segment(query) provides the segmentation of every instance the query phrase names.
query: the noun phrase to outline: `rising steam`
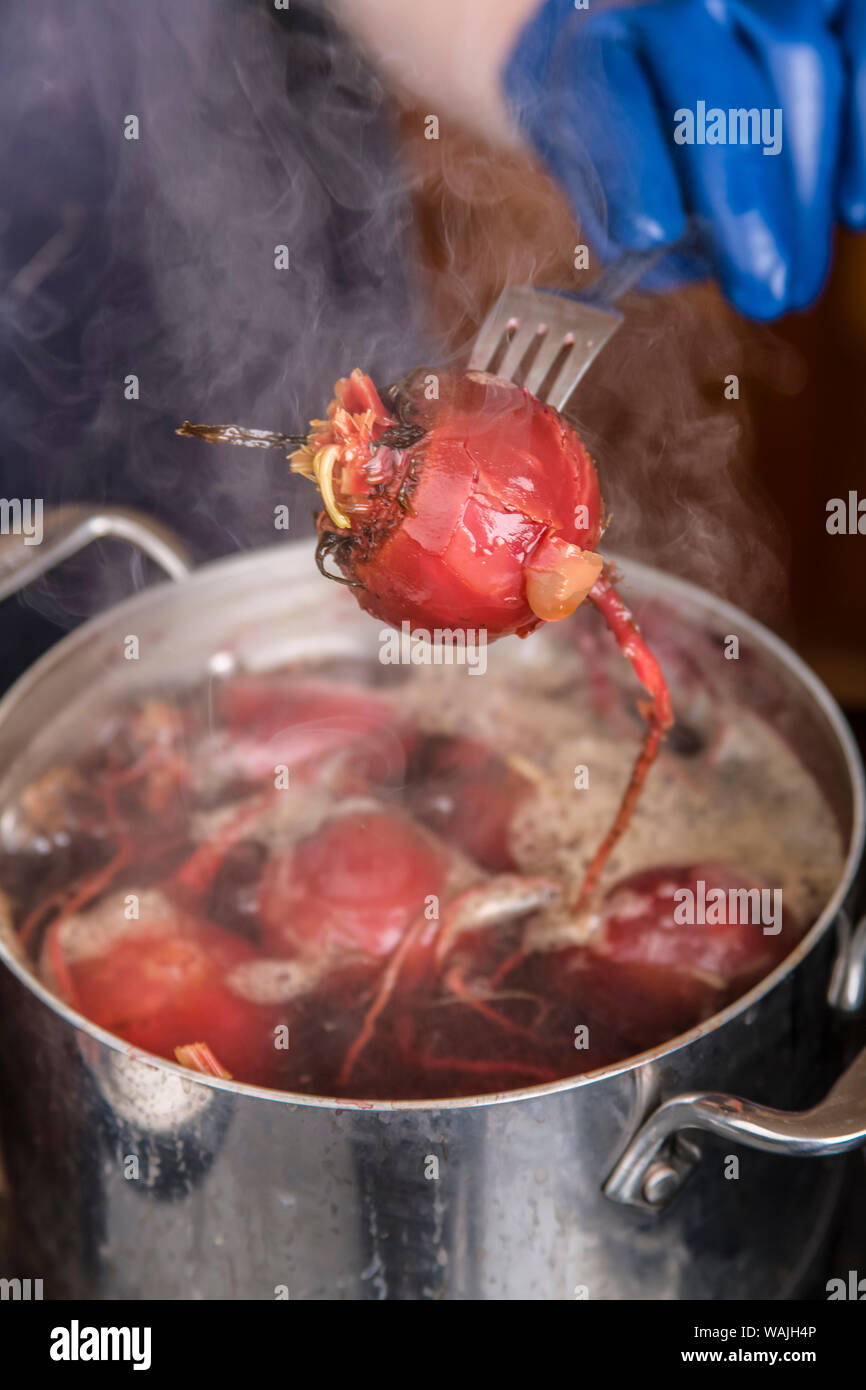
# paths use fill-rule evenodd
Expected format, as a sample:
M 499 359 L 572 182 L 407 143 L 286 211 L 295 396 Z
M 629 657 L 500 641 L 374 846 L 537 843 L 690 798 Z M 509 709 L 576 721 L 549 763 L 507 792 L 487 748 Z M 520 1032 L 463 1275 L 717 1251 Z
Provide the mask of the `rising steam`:
M 778 619 L 786 609 L 785 548 L 772 499 L 763 494 L 751 470 L 750 398 L 758 385 L 789 394 L 802 386 L 803 367 L 794 350 L 764 327 L 751 326 L 729 309 L 712 286 L 705 283 L 666 293 L 634 293 L 621 305 L 627 320 L 591 368 L 568 408 L 596 461 L 611 523 L 603 545 L 693 581 L 770 620 Z M 404 118 L 405 149 L 415 173 L 417 213 L 426 244 L 426 294 L 456 342 L 466 343 L 505 284 L 530 284 L 574 290 L 590 282 L 593 275 L 574 271 L 574 251 L 582 236 L 563 197 L 528 158 L 452 135 L 435 143 L 424 141 L 421 115 L 409 109 Z M 737 376 L 738 399 L 726 398 L 726 378 Z
M 381 114 L 381 92 L 348 42 L 302 12 L 225 0 L 47 0 L 37 7 L 15 0 L 3 8 L 0 32 L 0 169 L 15 171 L 0 193 L 3 400 L 1 404 L 8 495 L 32 491 L 52 502 L 132 499 L 173 525 L 205 555 L 286 539 L 274 530 L 274 504 L 291 503 L 293 536 L 311 534 L 314 495 L 279 455 L 213 449 L 174 437 L 174 427 L 188 416 L 296 430 L 322 411 L 338 375 L 360 363 L 387 383 L 425 355 L 405 270 L 409 213 Z M 32 601 L 54 615 L 85 610 L 91 600 L 71 590 L 67 570 L 62 595 L 56 581 L 43 581 Z M 40 278 L 39 256 L 52 239 L 56 265 Z M 130 373 L 140 378 L 139 400 L 125 400 L 124 383 Z M 275 247 L 288 247 L 289 269 L 275 269 Z M 139 139 L 123 138 L 128 115 L 139 119 Z
M 419 363 L 452 360 L 506 282 L 578 287 L 570 259 L 578 234 L 557 192 L 521 158 L 461 139 L 446 118 L 438 142 L 424 142 L 422 114 L 407 111 L 403 127 L 408 160 L 394 154 L 383 117 L 384 94 L 350 43 L 301 10 L 221 0 L 9 0 L 0 18 L 0 291 L 0 421 L 7 457 L 0 467 L 5 494 L 33 493 L 51 502 L 134 500 L 175 526 L 204 556 L 274 542 L 273 505 L 289 502 L 294 536 L 311 534 L 314 496 L 278 453 L 211 448 L 174 437 L 174 426 L 187 417 L 294 432 L 322 410 L 336 377 L 359 364 L 385 385 Z M 758 372 L 785 387 L 795 369 L 758 333 L 749 348 L 741 328 L 710 291 L 633 297 L 627 321 L 575 396 L 574 414 L 597 461 L 613 522 L 606 544 L 682 574 L 772 617 L 783 587 L 780 548 L 767 500 L 759 498 L 748 476 L 748 382 Z M 56 618 L 92 609 L 92 561 L 84 593 L 49 578 L 29 600 Z M 423 304 L 435 305 L 440 333 L 423 337 Z M 139 400 L 124 399 L 124 380 L 132 373 L 140 380 Z M 724 379 L 740 376 L 740 400 L 724 399 Z M 128 115 L 140 119 L 139 139 L 123 138 Z M 275 247 L 288 247 L 289 269 L 274 269 Z M 114 596 L 103 564 L 101 603 Z

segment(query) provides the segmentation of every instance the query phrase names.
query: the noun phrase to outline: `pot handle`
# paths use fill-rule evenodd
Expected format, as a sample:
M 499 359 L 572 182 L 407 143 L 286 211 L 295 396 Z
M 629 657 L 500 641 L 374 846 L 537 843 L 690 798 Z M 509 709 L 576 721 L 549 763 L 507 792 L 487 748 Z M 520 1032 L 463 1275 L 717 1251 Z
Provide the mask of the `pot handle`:
M 39 515 L 42 536 L 37 540 L 34 535 L 11 534 L 0 537 L 0 601 L 17 592 L 98 538 L 113 537 L 127 541 L 149 556 L 171 579 L 180 580 L 188 574 L 192 567 L 190 556 L 182 542 L 167 528 L 136 510 L 114 506 L 106 506 L 93 509 L 83 505 L 69 505 L 47 510 Z
M 635 1135 L 604 1186 L 605 1195 L 618 1202 L 657 1212 L 670 1203 L 701 1156 L 697 1147 L 681 1139 L 679 1131 L 697 1129 L 761 1150 L 792 1156 L 824 1156 L 843 1153 L 866 1143 L 866 1052 L 864 1048 L 819 1104 L 803 1112 L 788 1112 L 769 1108 L 723 1093 L 686 1093 L 662 1103 Z
M 675 1197 L 701 1157 L 698 1147 L 683 1136 L 682 1131 L 699 1130 L 760 1150 L 791 1156 L 827 1156 L 846 1152 L 866 1143 L 866 1049 L 862 1050 L 820 1102 L 808 1111 L 792 1112 L 778 1110 L 723 1093 L 685 1093 L 663 1102 L 636 1132 L 604 1185 L 605 1195 L 615 1201 L 645 1210 L 660 1211 Z M 849 1011 L 853 1002 L 862 1003 L 866 941 L 866 918 L 855 932 L 847 954 L 850 987 L 841 992 L 838 979 L 832 987 L 837 1005 Z

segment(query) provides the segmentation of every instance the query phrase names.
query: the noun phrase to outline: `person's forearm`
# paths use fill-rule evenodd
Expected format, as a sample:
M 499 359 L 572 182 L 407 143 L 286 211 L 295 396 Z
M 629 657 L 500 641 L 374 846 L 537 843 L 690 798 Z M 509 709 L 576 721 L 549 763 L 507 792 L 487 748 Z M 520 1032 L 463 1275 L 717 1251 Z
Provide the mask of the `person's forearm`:
M 518 34 L 537 6 L 538 0 L 435 0 L 427 5 L 408 0 L 328 0 L 340 23 L 351 33 L 395 89 L 427 105 L 443 124 L 450 119 L 500 142 L 516 144 L 520 138 L 510 120 L 500 82 L 500 74 Z

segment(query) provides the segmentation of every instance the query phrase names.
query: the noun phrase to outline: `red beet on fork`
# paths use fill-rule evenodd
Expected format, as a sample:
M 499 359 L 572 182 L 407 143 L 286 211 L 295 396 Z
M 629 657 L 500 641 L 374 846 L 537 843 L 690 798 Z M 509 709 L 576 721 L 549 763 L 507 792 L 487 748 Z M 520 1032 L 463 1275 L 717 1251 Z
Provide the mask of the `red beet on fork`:
M 627 827 L 647 775 L 673 719 L 670 695 L 661 671 L 595 549 L 603 532 L 603 505 L 594 463 L 575 430 L 556 410 L 513 383 L 479 372 L 413 373 L 388 391 L 386 405 L 368 376 L 358 369 L 337 383 L 326 420 L 313 420 L 309 434 L 292 454 L 292 468 L 318 483 L 325 505 L 318 517 L 317 561 L 325 574 L 329 558 L 341 572 L 331 576 L 351 585 L 362 608 L 396 627 L 407 620 L 414 631 L 481 630 L 489 641 L 514 632 L 525 637 L 544 622 L 565 619 L 587 598 L 599 611 L 651 699 L 640 707 L 648 728 L 615 819 L 592 858 L 574 906 L 581 910 L 591 898 L 612 850 Z M 180 433 L 243 444 L 243 430 L 185 425 Z M 255 430 L 251 443 L 261 447 L 265 432 Z M 298 437 L 272 436 L 283 447 Z

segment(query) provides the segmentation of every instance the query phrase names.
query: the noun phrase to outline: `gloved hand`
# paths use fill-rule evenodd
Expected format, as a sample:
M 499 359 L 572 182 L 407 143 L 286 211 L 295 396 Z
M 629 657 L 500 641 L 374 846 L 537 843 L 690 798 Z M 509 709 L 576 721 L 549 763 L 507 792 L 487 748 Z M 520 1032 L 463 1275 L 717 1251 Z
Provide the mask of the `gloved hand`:
M 838 211 L 855 226 L 866 226 L 866 0 L 657 0 L 610 9 L 593 0 L 587 10 L 576 10 L 573 0 L 546 0 L 519 38 L 503 75 L 509 103 L 528 137 L 566 190 L 595 249 L 607 260 L 621 248 L 642 249 L 675 242 L 692 223 L 727 296 L 747 315 L 764 320 L 809 304 L 820 291 L 829 265 L 833 225 Z M 731 135 L 727 113 L 745 108 L 767 113 L 758 143 L 698 143 L 702 133 Z M 682 111 L 693 112 L 695 143 L 678 142 L 690 133 Z M 725 124 L 708 132 L 713 107 L 724 112 Z M 845 59 L 856 82 L 846 100 Z M 696 271 L 694 264 L 674 267 L 675 275 Z M 771 154 L 774 134 L 782 136 L 779 151 Z

